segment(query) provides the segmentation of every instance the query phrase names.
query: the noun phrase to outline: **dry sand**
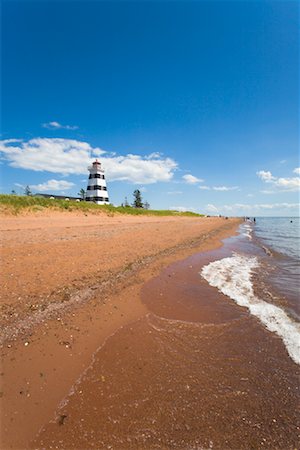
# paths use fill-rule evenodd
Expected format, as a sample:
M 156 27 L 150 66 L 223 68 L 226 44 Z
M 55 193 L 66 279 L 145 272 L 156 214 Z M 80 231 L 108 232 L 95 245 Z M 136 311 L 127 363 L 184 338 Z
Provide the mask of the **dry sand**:
M 52 446 L 47 439 L 46 425 L 53 419 L 57 426 L 63 428 L 65 417 L 56 415 L 60 403 L 90 364 L 96 352 L 106 341 L 109 336 L 116 335 L 125 327 L 140 320 L 146 320 L 149 310 L 141 300 L 141 290 L 144 284 L 170 263 L 199 251 L 203 251 L 221 245 L 220 240 L 235 233 L 239 219 L 209 218 L 116 216 L 75 214 L 67 212 L 13 217 L 2 217 L 1 224 L 2 259 L 1 316 L 2 333 L 1 340 L 1 449 L 67 448 L 58 441 Z M 69 436 L 68 447 L 73 448 L 82 448 Z M 90 439 L 90 447 L 102 448 Z M 123 448 L 130 448 L 132 443 L 125 441 Z M 47 443 L 42 444 L 44 434 Z M 103 436 L 108 432 L 103 429 Z

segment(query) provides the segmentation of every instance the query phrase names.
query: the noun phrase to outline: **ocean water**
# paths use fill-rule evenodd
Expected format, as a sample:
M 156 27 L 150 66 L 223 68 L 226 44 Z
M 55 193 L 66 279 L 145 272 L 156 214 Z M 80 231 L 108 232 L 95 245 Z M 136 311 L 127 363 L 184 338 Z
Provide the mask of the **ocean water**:
M 292 218 L 261 218 L 257 219 L 256 225 L 253 229 L 253 234 L 256 240 L 257 245 L 262 245 L 266 252 L 271 252 L 273 269 L 270 273 L 270 281 L 282 295 L 286 297 L 291 307 L 289 311 L 296 318 L 300 321 L 300 299 L 299 295 L 300 283 L 300 224 L 299 218 L 290 217 Z
M 258 318 L 263 326 L 275 333 L 281 338 L 290 356 L 296 363 L 300 365 L 300 308 L 299 287 L 300 283 L 299 218 L 257 218 L 255 223 L 248 221 L 243 223 L 240 227 L 240 233 L 238 237 L 229 240 L 226 257 L 211 262 L 201 268 L 201 275 L 208 283 L 233 300 L 240 306 L 247 308 L 250 314 Z

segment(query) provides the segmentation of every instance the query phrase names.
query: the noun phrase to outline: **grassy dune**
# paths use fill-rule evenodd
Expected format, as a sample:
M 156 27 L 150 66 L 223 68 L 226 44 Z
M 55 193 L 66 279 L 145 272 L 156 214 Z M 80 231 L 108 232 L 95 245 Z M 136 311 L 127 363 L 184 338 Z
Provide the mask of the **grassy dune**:
M 14 214 L 16 215 L 25 212 L 37 212 L 44 211 L 48 209 L 59 211 L 76 211 L 96 214 L 99 213 L 104 213 L 108 215 L 112 215 L 116 213 L 120 214 L 143 215 L 172 216 L 203 216 L 192 212 L 182 212 L 167 210 L 147 210 L 138 208 L 107 205 L 97 205 L 93 203 L 84 201 L 80 202 L 70 201 L 55 199 L 50 199 L 39 197 L 28 196 L 6 195 L 0 194 L 0 213 Z

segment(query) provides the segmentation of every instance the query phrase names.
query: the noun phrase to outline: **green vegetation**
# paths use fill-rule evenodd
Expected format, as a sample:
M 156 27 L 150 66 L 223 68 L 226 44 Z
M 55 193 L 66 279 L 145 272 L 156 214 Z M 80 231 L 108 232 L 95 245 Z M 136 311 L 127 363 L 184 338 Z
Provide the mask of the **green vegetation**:
M 31 196 L 32 194 L 30 187 L 27 185 L 24 190 L 24 194 L 28 196 Z
M 136 208 L 143 208 L 144 204 L 143 206 L 142 198 L 140 190 L 137 189 L 133 192 L 134 200 L 132 207 L 133 205 Z
M 83 200 L 85 200 L 86 195 L 86 191 L 82 188 L 81 188 L 78 194 L 81 198 Z
M 202 215 L 191 212 L 182 212 L 166 210 L 148 210 L 141 208 L 136 208 L 125 206 L 116 207 L 111 205 L 99 205 L 89 202 L 82 201 L 82 202 L 71 201 L 30 196 L 26 195 L 22 196 L 12 195 L 0 195 L 0 212 L 18 214 L 24 211 L 33 212 L 39 212 L 46 209 L 76 211 L 86 213 L 104 213 L 108 215 L 113 215 L 117 213 L 121 214 L 142 215 L 173 216 L 189 216 L 200 217 Z

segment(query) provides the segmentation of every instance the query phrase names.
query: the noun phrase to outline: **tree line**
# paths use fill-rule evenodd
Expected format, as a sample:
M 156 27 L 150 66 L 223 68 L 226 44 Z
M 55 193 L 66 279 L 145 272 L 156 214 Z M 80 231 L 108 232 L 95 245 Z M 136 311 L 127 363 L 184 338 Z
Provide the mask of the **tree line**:
M 133 202 L 134 203 L 130 204 L 129 203 L 126 196 L 125 198 L 125 202 L 120 205 L 123 207 L 130 207 L 148 209 L 150 208 L 150 204 L 146 201 L 144 202 L 142 198 L 141 191 L 137 189 L 133 191 Z M 81 200 L 85 200 L 86 196 L 86 192 L 82 187 L 78 193 L 78 195 L 83 199 Z M 32 192 L 29 186 L 27 185 L 24 189 L 24 195 L 31 196 Z M 12 190 L 10 194 L 15 195 L 17 194 L 15 190 Z
M 147 201 L 143 202 L 142 196 L 140 190 L 136 189 L 133 193 L 133 197 L 134 199 L 132 204 L 130 205 L 128 202 L 128 201 L 126 196 L 125 199 L 124 203 L 121 204 L 122 207 L 131 207 L 138 208 L 149 209 L 150 208 L 150 204 Z

